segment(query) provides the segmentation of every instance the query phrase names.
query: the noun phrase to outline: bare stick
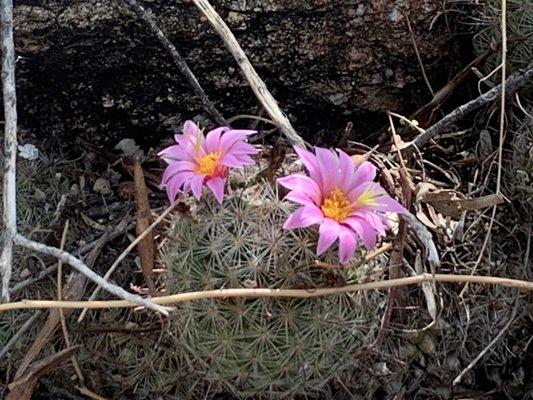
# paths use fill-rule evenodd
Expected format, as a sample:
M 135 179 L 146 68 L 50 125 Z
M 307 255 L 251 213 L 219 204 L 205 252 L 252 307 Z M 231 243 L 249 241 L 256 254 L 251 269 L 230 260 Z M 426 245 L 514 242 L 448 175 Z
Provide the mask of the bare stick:
M 122 261 L 144 237 L 150 233 L 179 203 L 179 201 L 175 201 L 143 232 L 123 251 L 108 270 L 102 279 L 106 282 L 114 271 Z M 103 285 L 99 285 L 90 296 L 89 301 L 94 300 Z M 81 322 L 84 318 L 87 311 L 85 308 L 80 314 L 77 322 Z
M 138 16 L 142 20 L 143 20 L 171 56 L 174 62 L 203 103 L 204 108 L 208 114 L 212 117 L 215 122 L 219 124 L 225 125 L 226 123 L 225 119 L 210 100 L 186 62 L 179 53 L 176 48 L 164 34 L 157 24 L 153 15 L 150 10 L 147 10 L 135 0 L 124 0 Z
M 291 144 L 300 147 L 305 147 L 305 143 L 302 138 L 298 135 L 288 119 L 279 107 L 276 101 L 266 86 L 253 67 L 231 31 L 227 25 L 210 4 L 208 0 L 193 0 L 194 4 L 198 7 L 222 39 L 234 57 L 255 94 L 278 128 L 287 138 Z
M 16 219 L 16 165 L 17 143 L 17 123 L 14 46 L 13 37 L 13 5 L 12 0 L 0 0 L 0 25 L 2 64 L 1 78 L 3 87 L 3 99 L 5 122 L 3 181 L 2 203 L 3 207 L 2 219 L 4 228 L 4 234 L 0 262 L 0 303 L 9 301 L 9 284 L 12 272 L 13 239 L 17 232 Z
M 74 254 L 75 256 L 79 257 L 98 247 L 103 247 L 107 242 L 112 240 L 133 227 L 132 225 L 128 225 L 127 221 L 123 221 L 118 224 L 111 233 L 107 232 L 105 233 L 99 238 L 79 248 Z M 36 282 L 44 278 L 57 269 L 57 263 L 54 263 L 36 274 L 36 275 L 29 278 L 13 286 L 10 290 L 10 295 L 12 296 L 22 290 Z M 91 264 L 87 262 L 86 264 Z
M 15 244 L 43 254 L 49 255 L 57 258 L 70 265 L 75 269 L 96 283 L 104 288 L 109 292 L 129 302 L 160 312 L 165 315 L 168 315 L 169 308 L 159 306 L 151 301 L 130 293 L 119 287 L 105 280 L 93 271 L 84 263 L 79 259 L 69 253 L 47 245 L 30 240 L 17 233 L 14 238 Z
M 505 127 L 505 112 L 506 74 L 507 52 L 507 24 L 506 20 L 507 16 L 507 5 L 506 0 L 502 0 L 501 4 L 502 10 L 501 18 L 502 50 L 501 56 L 502 60 L 501 69 L 501 91 L 500 114 L 499 136 L 498 155 L 498 163 L 496 183 L 496 195 L 500 195 L 501 189 L 501 178 L 503 158 L 503 147 Z M 493 226 L 495 221 L 498 204 L 495 204 L 492 209 L 491 217 L 484 240 L 477 259 L 471 271 L 471 275 L 475 274 L 477 269 L 484 257 L 485 250 L 491 237 Z M 468 284 L 466 284 L 460 292 L 459 297 L 463 299 L 464 294 L 468 288 Z
M 433 89 L 428 78 L 419 50 L 417 45 L 416 38 L 412 29 L 412 28 L 409 17 L 406 13 L 406 20 L 407 24 L 411 37 L 416 56 L 421 69 L 422 74 L 425 82 L 432 96 L 436 95 L 435 94 Z
M 516 311 L 516 306 L 515 306 L 509 320 L 502 330 L 498 334 L 476 357 L 454 380 L 453 383 L 454 386 L 460 383 L 464 375 L 476 365 L 479 361 L 487 352 L 490 348 L 494 346 L 501 337 L 508 329 L 511 325 L 515 319 Z
M 424 273 L 417 276 L 350 285 L 339 287 L 334 287 L 311 289 L 281 289 L 251 288 L 222 289 L 182 293 L 166 296 L 152 298 L 151 301 L 157 304 L 172 304 L 203 299 L 226 298 L 311 298 L 365 290 L 372 290 L 411 285 L 416 285 L 428 282 L 470 283 L 513 287 L 528 291 L 533 291 L 533 282 L 499 277 L 444 274 L 434 274 Z M 125 300 L 95 301 L 69 301 L 35 300 L 25 300 L 0 305 L 0 312 L 21 309 L 50 308 L 79 309 L 83 308 L 98 309 L 134 307 L 139 306 L 136 302 Z
M 462 119 L 465 115 L 481 108 L 491 102 L 501 98 L 504 86 L 506 91 L 513 92 L 533 78 L 533 62 L 526 67 L 509 76 L 503 85 L 501 84 L 497 86 L 473 100 L 465 104 L 460 106 L 447 115 L 438 122 L 416 137 L 412 143 L 415 147 L 422 148 L 432 139 L 436 136 L 449 130 L 451 125 Z M 409 145 L 408 149 L 414 147 Z
M 41 315 L 42 311 L 38 310 L 27 320 L 17 332 L 8 342 L 0 352 L 0 361 L 8 352 L 18 341 L 26 332 L 29 328 L 33 326 L 37 318 Z

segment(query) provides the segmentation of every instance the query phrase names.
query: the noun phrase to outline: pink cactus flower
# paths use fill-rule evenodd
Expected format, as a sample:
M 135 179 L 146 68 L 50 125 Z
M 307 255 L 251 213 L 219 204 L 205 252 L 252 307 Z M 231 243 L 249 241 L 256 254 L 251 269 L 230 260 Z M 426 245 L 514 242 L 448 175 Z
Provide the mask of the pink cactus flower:
M 378 183 L 374 182 L 376 171 L 374 165 L 366 161 L 357 166 L 353 160 L 344 152 L 340 150 L 334 151 L 322 148 L 315 148 L 315 154 L 303 149 L 294 148 L 308 171 L 309 176 L 297 174 L 278 179 L 279 183 L 290 190 L 285 198 L 301 205 L 285 222 L 284 229 L 304 228 L 313 225 L 319 225 L 319 236 L 317 250 L 317 255 L 322 254 L 338 240 L 339 246 L 339 259 L 342 265 L 347 263 L 353 256 L 359 241 L 369 250 L 375 247 L 378 236 L 384 235 L 389 225 L 385 213 L 407 213 L 406 209 L 390 197 Z
M 252 145 L 244 142 L 244 137 L 257 132 L 250 130 L 234 130 L 228 127 L 220 127 L 209 132 L 205 136 L 193 121 L 186 121 L 183 128 L 183 134 L 175 134 L 176 144 L 163 149 L 158 155 L 169 164 L 163 174 L 161 187 L 166 189 L 169 201 L 174 201 L 179 192 L 192 193 L 196 199 L 200 199 L 204 185 L 210 189 L 219 203 L 223 200 L 224 190 L 229 168 L 240 168 L 254 163 L 252 156 L 258 152 Z

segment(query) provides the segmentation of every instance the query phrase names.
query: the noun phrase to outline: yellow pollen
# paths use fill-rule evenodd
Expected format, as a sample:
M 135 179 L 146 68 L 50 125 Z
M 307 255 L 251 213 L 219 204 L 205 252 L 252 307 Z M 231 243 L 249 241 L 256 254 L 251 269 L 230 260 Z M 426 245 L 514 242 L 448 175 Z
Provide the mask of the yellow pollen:
M 324 199 L 321 209 L 325 217 L 331 218 L 338 222 L 342 221 L 349 215 L 352 210 L 352 205 L 346 197 L 344 193 L 338 188 L 334 188 L 330 193 L 329 196 Z
M 220 152 L 212 152 L 202 157 L 197 160 L 197 172 L 201 174 L 209 175 L 213 175 L 218 165 L 218 162 L 221 155 Z

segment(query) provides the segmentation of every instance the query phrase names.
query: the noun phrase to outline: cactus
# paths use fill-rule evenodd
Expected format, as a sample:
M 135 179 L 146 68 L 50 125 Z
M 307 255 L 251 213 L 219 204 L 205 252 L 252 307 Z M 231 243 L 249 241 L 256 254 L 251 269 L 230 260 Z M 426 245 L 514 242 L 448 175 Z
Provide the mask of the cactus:
M 65 174 L 66 168 L 55 163 L 43 157 L 37 160 L 31 160 L 19 159 L 17 163 L 17 220 L 18 230 L 26 234 L 31 233 L 33 238 L 39 238 L 43 233 L 47 234 L 54 217 L 55 208 L 62 195 L 69 191 L 69 175 Z M 22 281 L 27 277 L 42 270 L 45 265 L 40 257 L 19 247 L 15 247 L 14 252 L 11 287 Z M 2 349 L 12 337 L 33 314 L 33 310 L 21 310 L 16 312 L 0 313 L 0 349 Z M 55 286 L 38 284 L 27 288 L 18 293 L 13 300 L 18 300 L 22 298 L 54 298 Z M 24 355 L 32 341 L 36 331 L 41 327 L 36 321 L 17 342 L 16 346 L 12 350 L 17 360 Z M 2 187 L 2 174 L 0 174 L 0 194 Z M 0 235 L 3 227 L 0 219 Z M 3 159 L 0 154 L 0 165 Z M 3 370 L 0 367 L 0 378 Z
M 519 67 L 524 67 L 530 63 L 533 58 L 533 6 L 530 0 L 509 0 L 507 3 L 507 23 L 508 49 L 507 59 L 510 72 L 515 72 Z M 480 54 L 484 52 L 491 47 L 493 43 L 499 43 L 501 40 L 501 1 L 497 0 L 487 0 L 481 10 L 480 9 L 478 23 L 481 29 L 474 37 L 474 49 Z M 491 71 L 498 66 L 501 61 L 501 55 L 500 52 L 490 57 L 487 62 L 487 72 Z
M 240 397 L 252 396 L 281 397 L 303 394 L 318 394 L 334 378 L 342 379 L 343 369 L 352 359 L 356 351 L 370 342 L 366 333 L 369 325 L 377 323 L 373 308 L 363 305 L 363 300 L 354 294 L 341 294 L 329 297 L 306 299 L 246 299 L 202 300 L 183 305 L 172 323 L 177 336 L 176 346 L 185 348 L 192 359 L 203 364 L 203 380 L 205 384 Z M 284 231 L 281 226 L 294 207 L 280 199 L 277 192 L 270 184 L 261 183 L 246 189 L 235 190 L 220 206 L 212 199 L 207 199 L 195 207 L 192 218 L 179 218 L 175 221 L 163 250 L 162 260 L 168 267 L 168 288 L 171 293 L 232 287 L 309 288 L 345 284 L 361 281 L 370 271 L 370 266 L 355 260 L 346 269 L 330 272 L 315 266 L 316 233 L 308 230 Z M 325 255 L 324 261 L 335 264 L 336 256 L 334 249 Z M 370 302 L 375 302 L 378 298 L 371 294 Z

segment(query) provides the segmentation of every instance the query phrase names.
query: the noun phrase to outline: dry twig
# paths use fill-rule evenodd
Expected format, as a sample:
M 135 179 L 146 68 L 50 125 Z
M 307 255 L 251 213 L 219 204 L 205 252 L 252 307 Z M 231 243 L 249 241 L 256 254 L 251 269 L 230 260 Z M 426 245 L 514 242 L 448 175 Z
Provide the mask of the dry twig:
M 459 121 L 466 115 L 481 108 L 487 104 L 502 97 L 502 93 L 515 91 L 527 82 L 533 78 L 533 62 L 526 67 L 509 76 L 503 83 L 465 104 L 458 107 L 424 132 L 418 135 L 406 150 L 410 149 L 414 146 L 421 148 L 427 144 L 432 139 L 436 136 L 447 131 L 451 125 Z
M 16 166 L 17 144 L 17 123 L 14 46 L 13 37 L 13 5 L 12 0 L 0 0 L 0 23 L 2 66 L 1 78 L 3 87 L 3 98 L 5 122 L 3 180 L 2 204 L 3 208 L 2 218 L 4 229 L 3 243 L 0 258 L 0 303 L 9 301 L 9 284 L 12 272 L 13 241 L 17 232 L 16 209 Z
M 122 261 L 132 250 L 136 246 L 163 220 L 179 203 L 179 201 L 175 201 L 142 233 L 123 251 L 104 275 L 103 280 L 105 283 L 109 283 L 107 280 Z M 89 301 L 95 300 L 94 299 L 103 285 L 99 285 L 94 291 L 90 297 Z M 86 314 L 87 310 L 83 310 L 78 319 L 77 322 L 81 322 Z
M 159 312 L 167 316 L 170 309 L 155 304 L 149 300 L 128 292 L 120 287 L 109 282 L 94 272 L 82 261 L 69 253 L 53 247 L 28 239 L 20 234 L 16 234 L 13 241 L 18 245 L 40 253 L 55 257 L 70 265 L 84 275 L 111 293 L 121 298 L 135 303 L 142 306 Z
M 494 346 L 515 320 L 516 312 L 516 304 L 513 309 L 512 313 L 507 323 L 494 339 L 478 354 L 475 359 L 470 362 L 468 366 L 454 379 L 453 384 L 454 386 L 460 383 L 465 374 L 472 369 L 487 352 Z
M 66 359 L 76 351 L 79 347 L 71 347 L 47 357 L 33 364 L 29 369 L 26 374 L 20 377 L 14 382 L 9 385 L 10 391 L 5 400 L 30 400 L 34 391 L 42 377 L 55 369 Z
M 210 100 L 186 62 L 182 57 L 176 48 L 164 34 L 157 24 L 151 12 L 143 7 L 135 0 L 124 0 L 137 15 L 140 19 L 144 21 L 150 29 L 156 36 L 164 48 L 168 51 L 177 67 L 187 80 L 193 89 L 203 102 L 204 108 L 214 121 L 219 124 L 225 125 L 226 123 L 225 119 L 215 106 Z
M 456 275 L 452 274 L 431 274 L 425 273 L 420 275 L 390 280 L 372 282 L 336 287 L 309 289 L 283 289 L 249 288 L 223 289 L 183 293 L 165 296 L 150 299 L 157 304 L 173 304 L 202 299 L 229 298 L 311 298 L 365 290 L 373 290 L 412 285 L 417 285 L 427 282 L 470 283 L 474 284 L 497 285 L 508 287 L 513 287 L 528 291 L 533 291 L 533 282 L 521 280 L 489 276 Z M 139 306 L 136 302 L 124 300 L 94 301 L 64 301 L 60 302 L 52 300 L 25 300 L 0 305 L 0 312 L 22 309 L 51 308 L 94 309 L 122 308 Z
M 231 31 L 227 25 L 210 4 L 208 0 L 193 0 L 194 4 L 198 7 L 222 39 L 234 57 L 251 87 L 254 93 L 278 128 L 287 138 L 291 144 L 301 147 L 305 147 L 305 143 L 302 138 L 298 135 L 285 115 L 281 110 L 273 96 L 268 90 L 264 82 L 259 76 L 250 62 Z

